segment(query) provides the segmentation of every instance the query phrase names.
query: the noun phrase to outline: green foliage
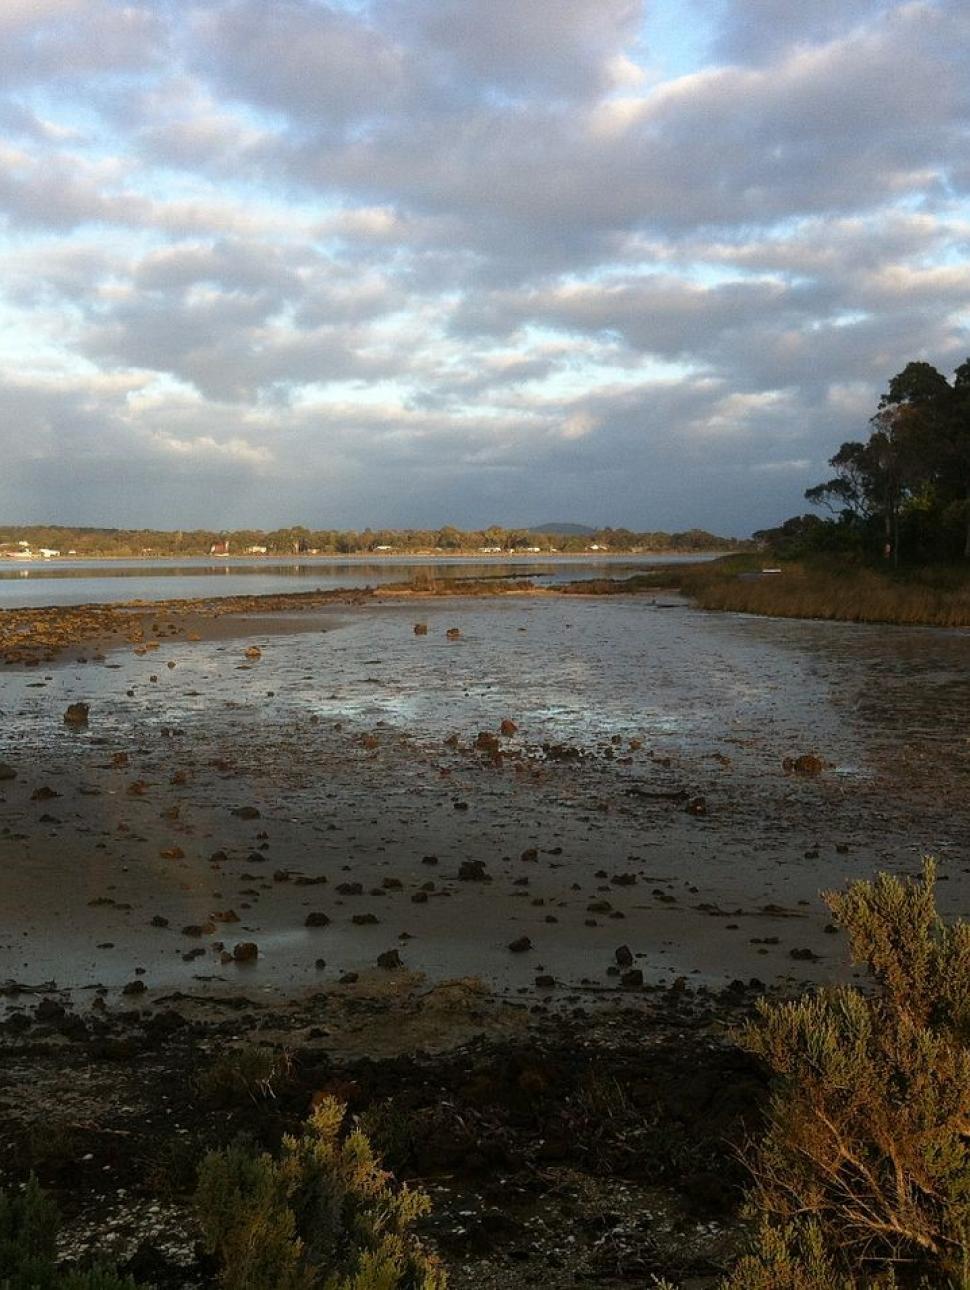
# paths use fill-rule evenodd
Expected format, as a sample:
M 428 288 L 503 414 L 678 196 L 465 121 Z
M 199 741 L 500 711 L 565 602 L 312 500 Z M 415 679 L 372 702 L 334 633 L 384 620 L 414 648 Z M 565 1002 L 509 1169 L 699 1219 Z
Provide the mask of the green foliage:
M 136 1290 L 134 1282 L 100 1266 L 81 1271 L 60 1272 L 56 1267 L 56 1245 L 59 1222 L 57 1207 L 32 1176 L 21 1192 L 0 1191 L 0 1290 Z
M 292 1070 L 292 1061 L 289 1054 L 265 1045 L 246 1044 L 222 1051 L 195 1079 L 195 1089 L 200 1099 L 208 1105 L 216 1107 L 234 1107 L 275 1097 L 279 1089 L 289 1080 Z
M 770 1286 L 803 1290 L 842 1285 L 890 1285 L 889 1274 L 897 1264 L 911 1268 L 934 1286 L 970 1287 L 970 1050 L 967 1045 L 970 1010 L 970 924 L 945 925 L 935 909 L 933 863 L 927 860 L 921 881 L 902 881 L 886 874 L 825 898 L 849 938 L 854 959 L 866 965 L 873 977 L 874 990 L 830 989 L 792 1003 L 760 1005 L 760 1018 L 741 1034 L 742 1045 L 765 1061 L 776 1077 L 767 1132 L 751 1163 L 754 1181 L 748 1210 L 763 1223 L 756 1251 L 738 1266 L 725 1290 L 766 1290 Z
M 484 530 L 462 531 L 450 525 L 428 530 L 311 530 L 299 525 L 267 532 L 255 529 L 230 531 L 204 530 L 187 531 L 129 530 L 41 525 L 30 526 L 0 525 L 0 556 L 11 551 L 21 539 L 37 550 L 44 546 L 81 557 L 102 556 L 135 557 L 148 556 L 207 555 L 214 544 L 228 543 L 229 555 L 245 555 L 250 547 L 266 548 L 267 554 L 286 555 L 309 553 L 332 554 L 467 552 L 497 549 L 501 551 L 533 549 L 571 553 L 584 553 L 594 544 L 612 551 L 683 552 L 721 550 L 737 547 L 738 542 L 697 529 L 677 533 L 641 532 L 608 528 L 576 534 L 537 531 L 493 526 Z
M 878 551 L 898 565 L 902 548 L 909 559 L 920 563 L 935 559 L 970 558 L 970 363 L 969 359 L 956 369 L 952 383 L 927 362 L 911 362 L 892 379 L 871 422 L 872 430 L 867 442 L 845 442 L 830 460 L 835 476 L 805 492 L 810 503 L 828 509 L 837 519 L 806 529 L 804 516 L 761 536 L 781 555 L 801 556 L 812 550 L 867 547 L 872 555 Z M 810 544 L 801 550 L 791 548 L 792 536 Z
M 412 1230 L 416 1220 L 429 1212 L 431 1203 L 425 1193 L 395 1186 L 390 1175 L 380 1167 L 367 1137 L 358 1127 L 344 1134 L 345 1106 L 328 1097 L 315 1110 L 301 1136 L 284 1138 L 280 1159 L 239 1148 L 210 1153 L 201 1166 L 196 1204 L 208 1248 L 220 1260 L 220 1283 L 229 1290 L 262 1290 L 269 1285 L 282 1290 L 445 1290 L 445 1277 L 436 1259 L 426 1251 Z

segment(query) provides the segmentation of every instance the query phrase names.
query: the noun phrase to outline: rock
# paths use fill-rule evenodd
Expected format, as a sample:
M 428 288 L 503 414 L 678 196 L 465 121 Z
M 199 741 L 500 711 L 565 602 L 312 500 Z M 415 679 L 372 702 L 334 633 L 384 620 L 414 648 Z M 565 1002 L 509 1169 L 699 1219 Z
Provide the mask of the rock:
M 413 628 L 415 636 L 426 636 L 428 633 L 428 627 L 427 623 L 416 623 Z
M 0 762 L 0 781 L 8 781 L 17 778 L 17 770 L 6 762 Z
M 623 968 L 629 968 L 633 963 L 633 955 L 628 946 L 624 945 L 616 949 L 614 955 L 617 965 Z
M 794 758 L 788 757 L 783 760 L 783 769 L 787 772 L 810 777 L 819 775 L 824 769 L 825 763 L 821 758 L 814 754 L 804 754 Z
M 232 815 L 245 820 L 257 819 L 261 817 L 260 811 L 253 806 L 248 805 L 236 808 L 231 811 Z
M 429 898 L 427 892 L 420 890 L 412 894 L 411 899 L 411 903 L 421 904 L 428 903 Z
M 516 723 L 510 719 L 503 719 L 500 726 L 500 732 L 503 737 L 511 737 L 517 733 L 518 727 Z
M 462 881 L 488 882 L 492 879 L 487 872 L 483 861 L 477 860 L 468 860 L 461 862 L 457 877 Z
M 642 970 L 638 969 L 632 969 L 623 973 L 621 977 L 621 986 L 625 989 L 639 989 L 643 987 L 644 979 Z
M 129 996 L 145 993 L 147 988 L 144 982 L 140 980 L 133 980 L 125 985 L 122 990 L 122 994 Z
M 66 1010 L 63 1004 L 49 998 L 44 998 L 37 1004 L 34 1014 L 35 1018 L 38 1022 L 49 1023 L 63 1020 L 66 1015 Z
M 376 915 L 370 913 L 354 914 L 351 921 L 354 925 L 361 926 L 378 924 L 379 921 Z
M 527 936 L 523 936 L 508 944 L 508 949 L 513 953 L 521 953 L 526 952 L 532 949 L 532 944 L 531 939 Z
M 79 726 L 87 725 L 90 708 L 89 704 L 82 702 L 76 702 L 69 705 L 65 711 L 63 719 L 65 724 Z
M 685 806 L 685 812 L 694 816 L 703 816 L 707 814 L 707 803 L 704 797 L 699 796 L 690 799 Z
M 547 974 L 542 974 L 535 977 L 535 986 L 539 989 L 551 989 L 555 987 L 555 978 Z
M 453 627 L 446 630 L 446 638 L 450 640 L 455 640 L 460 638 L 461 634 L 460 629 Z
M 337 885 L 336 890 L 340 895 L 359 896 L 363 894 L 363 887 L 361 882 L 344 882 Z
M 321 911 L 314 911 L 307 915 L 305 921 L 305 926 L 311 928 L 320 928 L 328 926 L 331 920 L 328 915 Z
M 377 959 L 377 965 L 384 970 L 396 970 L 402 968 L 403 964 L 398 951 L 395 949 L 380 953 Z
M 499 747 L 499 740 L 497 735 L 488 731 L 480 731 L 476 738 L 475 745 L 478 749 L 494 753 L 498 751 Z
M 809 948 L 794 948 L 790 950 L 790 956 L 793 960 L 806 961 L 817 961 L 820 957 Z
M 154 915 L 150 922 L 150 926 L 157 928 L 167 928 L 169 925 L 169 919 L 159 915 Z
M 45 801 L 55 799 L 61 795 L 47 785 L 37 788 L 31 795 L 31 801 Z
M 241 942 L 236 945 L 232 952 L 233 960 L 239 963 L 256 961 L 259 954 L 258 945 L 253 942 Z
M 262 656 L 262 650 L 257 646 L 253 645 L 246 648 L 243 655 L 248 659 L 253 660 L 259 660 Z
M 338 983 L 343 985 L 356 983 L 359 979 L 358 973 L 354 972 L 346 972 L 338 978 Z
M 533 863 L 537 861 L 538 857 L 538 850 L 535 848 L 528 848 L 520 854 L 520 861 L 528 863 Z
M 636 884 L 637 880 L 635 873 L 626 873 L 614 874 L 609 880 L 613 885 L 620 886 L 631 886 Z

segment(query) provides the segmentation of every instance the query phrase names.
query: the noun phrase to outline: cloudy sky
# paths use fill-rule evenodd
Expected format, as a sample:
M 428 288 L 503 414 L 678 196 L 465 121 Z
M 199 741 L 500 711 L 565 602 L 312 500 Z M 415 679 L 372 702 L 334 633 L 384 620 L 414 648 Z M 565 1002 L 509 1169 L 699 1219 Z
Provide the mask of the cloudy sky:
M 744 533 L 805 509 L 801 496 L 844 438 L 861 437 L 887 378 L 915 356 L 949 371 L 970 352 L 970 13 L 966 0 L 131 0 L 3 0 L 0 4 L 0 520 L 176 526 L 526 523 L 551 519 Z

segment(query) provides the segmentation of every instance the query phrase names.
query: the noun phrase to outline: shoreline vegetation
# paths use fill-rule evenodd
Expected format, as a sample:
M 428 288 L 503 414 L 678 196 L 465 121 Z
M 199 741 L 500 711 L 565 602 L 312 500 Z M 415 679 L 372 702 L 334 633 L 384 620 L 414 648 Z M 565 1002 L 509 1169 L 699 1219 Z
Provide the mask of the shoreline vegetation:
M 653 554 L 701 554 L 750 548 L 751 542 L 724 537 L 697 528 L 681 532 L 650 531 L 636 532 L 624 528 L 568 526 L 557 532 L 547 526 L 536 528 L 490 526 L 482 530 L 460 530 L 450 525 L 435 529 L 313 530 L 299 525 L 267 532 L 259 529 L 172 531 L 1 524 L 0 529 L 0 559 L 89 558 L 163 558 L 213 555 L 219 557 L 341 556 L 352 557 L 437 556 L 442 557 L 471 556 Z

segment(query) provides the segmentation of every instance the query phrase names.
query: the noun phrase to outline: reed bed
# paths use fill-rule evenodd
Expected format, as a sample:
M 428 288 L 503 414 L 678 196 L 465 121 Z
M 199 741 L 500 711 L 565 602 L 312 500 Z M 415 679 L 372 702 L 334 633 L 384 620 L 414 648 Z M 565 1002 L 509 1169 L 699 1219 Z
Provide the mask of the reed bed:
M 680 589 L 704 609 L 741 612 L 770 616 L 906 625 L 929 625 L 954 628 L 970 626 L 970 571 L 926 570 L 896 577 L 866 568 L 837 569 L 792 564 L 783 566 L 778 574 L 748 576 L 711 567 L 693 566 L 684 570 L 680 580 Z

